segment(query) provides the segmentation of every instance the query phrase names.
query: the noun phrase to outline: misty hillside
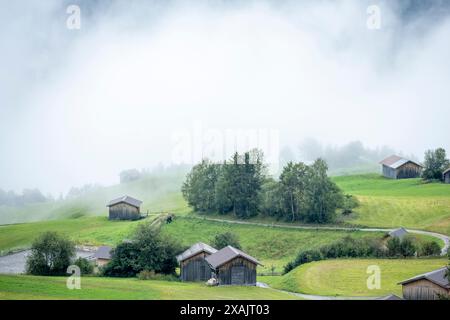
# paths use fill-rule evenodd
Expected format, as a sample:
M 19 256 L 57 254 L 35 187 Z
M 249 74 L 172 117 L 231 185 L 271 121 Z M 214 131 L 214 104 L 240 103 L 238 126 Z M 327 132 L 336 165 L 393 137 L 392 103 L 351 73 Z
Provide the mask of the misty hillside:
M 170 173 L 149 175 L 139 180 L 107 187 L 102 187 L 78 197 L 57 201 L 15 207 L 9 206 L 0 206 L 0 224 L 6 224 L 28 222 L 53 219 L 72 218 L 78 218 L 84 216 L 107 216 L 108 212 L 106 205 L 112 199 L 125 195 L 129 195 L 137 198 L 143 201 L 141 208 L 141 213 L 164 211 L 175 212 L 187 208 L 180 191 L 180 187 L 185 176 L 184 173 L 176 172 L 178 173 Z

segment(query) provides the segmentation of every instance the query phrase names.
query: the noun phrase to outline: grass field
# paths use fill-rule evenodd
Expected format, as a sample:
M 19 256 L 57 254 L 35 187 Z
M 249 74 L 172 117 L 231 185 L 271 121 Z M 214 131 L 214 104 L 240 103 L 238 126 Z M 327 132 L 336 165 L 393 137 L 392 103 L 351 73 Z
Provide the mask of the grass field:
M 252 300 L 299 299 L 293 295 L 273 290 L 254 287 L 207 287 L 203 284 L 197 283 L 184 283 L 178 282 L 130 279 L 87 277 L 81 278 L 81 290 L 69 290 L 66 286 L 67 277 L 10 276 L 6 275 L 0 275 L 0 300 L 11 299 L 122 299 L 142 300 L 147 299 L 181 299 L 207 300 L 219 299 L 242 300 Z
M 284 276 L 271 276 L 259 277 L 258 281 L 265 282 L 275 288 L 290 291 L 316 295 L 339 296 L 381 296 L 393 293 L 401 296 L 401 286 L 397 285 L 398 282 L 410 278 L 419 274 L 443 267 L 448 263 L 448 259 L 339 259 L 314 262 L 302 265 Z M 376 265 L 380 267 L 381 275 L 381 288 L 370 290 L 367 287 L 367 280 L 370 274 L 367 274 L 367 267 L 371 265 Z
M 137 225 L 145 221 L 150 221 L 156 216 L 151 214 L 148 218 L 138 221 L 110 221 L 105 217 L 84 217 L 76 219 L 55 220 L 0 226 L 0 253 L 3 254 L 10 251 L 27 248 L 31 245 L 32 241 L 41 233 L 47 231 L 56 231 L 66 235 L 78 244 L 95 245 L 114 245 L 130 235 Z
M 172 236 L 186 246 L 189 246 L 199 241 L 210 243 L 213 237 L 218 233 L 231 231 L 239 236 L 240 242 L 244 250 L 258 259 L 264 264 L 264 267 L 258 268 L 258 272 L 268 272 L 273 264 L 277 272 L 281 272 L 284 265 L 289 261 L 295 257 L 299 250 L 315 248 L 342 238 L 347 235 L 357 238 L 362 237 L 382 237 L 384 233 L 372 233 L 351 231 L 347 232 L 342 231 L 312 230 L 303 230 L 284 228 L 268 227 L 249 225 L 242 225 L 208 221 L 199 219 L 184 217 L 177 217 L 172 224 L 163 225 L 163 232 Z
M 6 224 L 28 222 L 57 219 L 69 219 L 74 217 L 93 216 L 107 216 L 108 211 L 106 207 L 107 203 L 112 199 L 125 195 L 129 195 L 137 198 L 143 201 L 141 208 L 141 212 L 158 212 L 163 211 L 176 213 L 189 211 L 180 191 L 180 187 L 185 176 L 184 172 L 176 173 L 156 175 L 151 175 L 142 179 L 124 184 L 120 184 L 108 187 L 101 187 L 80 197 L 59 201 L 15 207 L 0 206 L 0 224 Z
M 434 231 L 446 234 L 450 234 L 450 184 L 434 183 L 425 183 L 418 179 L 392 180 L 384 178 L 377 174 L 369 174 L 365 175 L 343 176 L 333 178 L 334 181 L 343 189 L 345 193 L 356 195 L 361 202 L 361 206 L 355 210 L 356 215 L 347 222 L 359 225 L 374 227 L 397 227 L 401 226 Z

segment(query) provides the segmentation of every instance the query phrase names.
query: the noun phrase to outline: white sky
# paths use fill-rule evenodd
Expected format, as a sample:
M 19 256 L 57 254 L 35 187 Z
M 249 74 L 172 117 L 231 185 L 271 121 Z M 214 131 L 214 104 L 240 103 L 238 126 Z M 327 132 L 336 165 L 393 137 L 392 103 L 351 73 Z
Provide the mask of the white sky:
M 422 15 L 420 19 L 406 23 L 398 15 L 398 8 L 381 2 L 381 30 L 369 30 L 366 25 L 368 4 L 363 1 L 294 1 L 285 3 L 256 1 L 223 3 L 216 0 L 200 6 L 192 1 L 174 1 L 173 5 L 138 4 L 128 7 L 124 1 L 106 8 L 81 4 L 82 30 L 68 31 L 65 25 L 67 14 L 58 0 L 38 1 L 1 3 L 0 82 L 0 188 L 19 190 L 28 187 L 39 187 L 45 192 L 67 191 L 70 186 L 97 182 L 105 184 L 115 183 L 122 169 L 150 167 L 160 162 L 171 164 L 175 146 L 173 136 L 181 132 L 194 135 L 194 127 L 200 123 L 204 130 L 216 129 L 220 132 L 240 129 L 271 130 L 279 133 L 280 145 L 295 146 L 308 136 L 337 146 L 356 139 L 371 147 L 388 145 L 400 151 L 420 157 L 426 149 L 442 146 L 449 149 L 450 19 Z

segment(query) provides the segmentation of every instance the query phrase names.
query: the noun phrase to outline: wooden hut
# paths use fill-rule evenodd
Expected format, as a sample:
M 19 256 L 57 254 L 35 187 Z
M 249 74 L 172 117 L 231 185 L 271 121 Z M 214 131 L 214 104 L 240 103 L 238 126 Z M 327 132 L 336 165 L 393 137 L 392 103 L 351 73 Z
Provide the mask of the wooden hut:
M 182 281 L 205 281 L 209 280 L 212 276 L 212 271 L 205 259 L 208 256 L 217 252 L 216 249 L 206 244 L 200 242 L 195 244 L 181 254 L 176 257 L 180 265 L 180 277 Z
M 403 295 L 404 299 L 409 300 L 435 300 L 439 299 L 439 295 L 450 295 L 450 284 L 448 279 L 446 275 L 447 267 L 442 268 L 428 273 L 422 274 L 417 276 L 399 283 L 402 285 Z
M 99 267 L 103 266 L 108 263 L 111 259 L 111 254 L 112 248 L 108 246 L 100 246 L 94 254 L 93 256 L 95 260 L 95 264 Z
M 257 265 L 261 265 L 256 259 L 241 251 L 231 246 L 228 246 L 205 258 L 213 271 L 214 276 L 217 280 L 218 285 L 256 285 L 256 273 Z
M 109 220 L 137 220 L 141 218 L 140 210 L 140 206 L 143 202 L 129 196 L 124 196 L 110 201 L 107 206 L 109 209 Z
M 388 235 L 393 238 L 397 238 L 401 239 L 407 235 L 408 235 L 408 231 L 404 228 L 402 227 L 397 229 L 396 229 L 389 232 Z
M 448 169 L 445 171 L 444 171 L 443 175 L 443 179 L 444 183 L 450 184 L 450 168 Z
M 414 161 L 394 155 L 393 155 L 380 162 L 382 166 L 382 172 L 383 176 L 393 179 L 398 179 L 415 178 L 420 177 L 423 167 L 422 165 Z

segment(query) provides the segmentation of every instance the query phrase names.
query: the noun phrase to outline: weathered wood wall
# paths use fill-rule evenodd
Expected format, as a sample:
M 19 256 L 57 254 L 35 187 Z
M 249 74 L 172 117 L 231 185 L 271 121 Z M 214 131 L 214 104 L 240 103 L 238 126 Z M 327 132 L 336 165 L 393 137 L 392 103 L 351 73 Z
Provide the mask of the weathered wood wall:
M 382 172 L 385 177 L 393 179 L 398 179 L 415 178 L 420 177 L 422 171 L 421 167 L 411 162 L 409 162 L 396 169 L 391 168 L 385 165 L 382 166 Z
M 221 266 L 220 266 L 216 272 L 216 276 L 218 280 L 219 285 L 256 285 L 256 271 L 257 265 L 249 260 L 238 257 Z
M 385 165 L 382 166 L 383 172 L 383 176 L 388 177 L 386 178 L 396 179 L 396 170 Z
M 124 203 L 119 203 L 117 204 L 109 207 L 109 219 L 112 220 L 136 220 L 140 219 L 140 212 L 139 208 L 137 208 L 128 204 Z
M 448 173 L 444 175 L 444 182 L 450 184 L 450 172 L 448 172 Z
M 212 276 L 212 271 L 205 259 L 209 254 L 204 252 L 198 254 L 185 260 L 180 263 L 180 277 L 182 281 L 205 281 L 209 280 Z
M 427 280 L 420 280 L 403 285 L 403 297 L 407 300 L 438 300 L 438 294 L 450 294 L 450 290 L 447 290 Z
M 421 167 L 413 163 L 409 162 L 398 168 L 397 169 L 397 179 L 417 178 L 420 177 L 422 169 Z

